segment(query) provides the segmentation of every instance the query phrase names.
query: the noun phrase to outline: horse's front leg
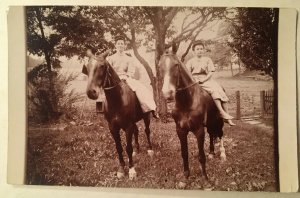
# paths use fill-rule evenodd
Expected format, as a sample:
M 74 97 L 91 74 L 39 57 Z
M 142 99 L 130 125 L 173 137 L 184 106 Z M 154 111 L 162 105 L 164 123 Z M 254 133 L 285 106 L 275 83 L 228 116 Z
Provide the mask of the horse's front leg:
M 137 174 L 133 165 L 132 152 L 133 154 L 132 138 L 135 128 L 135 124 L 133 124 L 127 128 L 126 131 L 126 143 L 127 143 L 126 147 L 126 151 L 128 156 L 129 164 L 129 179 L 131 179 L 131 180 L 135 178 Z
M 120 133 L 120 129 L 116 127 L 109 124 L 109 128 L 112 135 L 114 139 L 117 151 L 119 158 L 119 162 L 120 164 L 117 172 L 117 176 L 119 179 L 123 177 L 124 177 L 125 173 L 124 169 L 125 163 L 123 157 L 123 149 L 121 143 Z
M 205 182 L 209 181 L 208 180 L 208 177 L 206 171 L 206 158 L 204 150 L 204 146 L 205 136 L 204 126 L 200 126 L 198 130 L 194 131 L 194 133 L 196 137 L 198 145 L 199 153 L 199 161 L 201 165 L 202 173 L 204 177 Z
M 144 121 L 145 127 L 145 131 L 148 143 L 148 149 L 147 151 L 149 156 L 152 157 L 153 157 L 154 153 L 153 148 L 152 150 L 152 145 L 150 137 L 151 132 L 150 129 L 150 113 L 146 113 L 148 114 L 145 114 L 143 119 Z
M 226 161 L 226 155 L 224 145 L 223 140 L 224 139 L 220 138 L 220 155 L 221 161 L 224 161 L 222 162 Z
M 181 128 L 177 125 L 176 128 L 178 137 L 179 137 L 181 148 L 181 153 L 183 161 L 184 173 L 185 179 L 187 179 L 189 177 L 190 173 L 189 167 L 188 154 L 188 148 L 187 137 L 188 131 Z

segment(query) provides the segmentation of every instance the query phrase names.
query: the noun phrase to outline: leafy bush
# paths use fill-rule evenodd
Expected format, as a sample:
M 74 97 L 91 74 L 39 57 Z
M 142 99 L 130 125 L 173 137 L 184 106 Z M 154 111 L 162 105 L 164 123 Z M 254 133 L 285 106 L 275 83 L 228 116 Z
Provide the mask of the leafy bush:
M 45 122 L 54 121 L 62 117 L 69 119 L 77 113 L 77 110 L 74 104 L 79 101 L 83 98 L 82 94 L 77 93 L 73 90 L 69 91 L 68 89 L 71 81 L 72 81 L 78 76 L 74 74 L 61 74 L 57 71 L 53 71 L 49 72 L 45 64 L 41 64 L 33 69 L 28 73 L 28 122 Z

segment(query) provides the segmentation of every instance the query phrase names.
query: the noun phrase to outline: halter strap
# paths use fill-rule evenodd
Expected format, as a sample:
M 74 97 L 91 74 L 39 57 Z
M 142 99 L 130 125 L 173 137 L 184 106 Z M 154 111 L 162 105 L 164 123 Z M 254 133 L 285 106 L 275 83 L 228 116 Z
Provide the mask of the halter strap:
M 193 86 L 199 83 L 197 82 L 195 82 L 185 87 L 182 88 L 178 88 L 177 87 L 176 92 L 184 90 Z

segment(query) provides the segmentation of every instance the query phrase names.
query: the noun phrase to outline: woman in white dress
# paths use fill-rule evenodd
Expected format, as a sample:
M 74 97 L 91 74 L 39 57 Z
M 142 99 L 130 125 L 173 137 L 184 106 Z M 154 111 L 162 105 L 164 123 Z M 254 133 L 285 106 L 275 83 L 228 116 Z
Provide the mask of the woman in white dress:
M 141 105 L 141 107 L 144 113 L 147 112 L 151 111 L 153 115 L 153 117 L 158 118 L 160 118 L 159 117 L 156 111 L 156 106 L 153 95 L 153 92 L 150 90 L 143 84 L 139 81 L 133 78 L 135 71 L 134 61 L 132 57 L 128 55 L 124 52 L 125 48 L 125 38 L 121 36 L 117 36 L 116 38 L 115 36 L 115 43 L 116 53 L 106 58 L 108 62 L 109 62 L 121 79 L 126 80 L 126 81 L 129 86 L 136 94 L 139 101 Z
M 205 49 L 204 45 L 201 41 L 197 41 L 193 44 L 192 49 L 194 53 L 194 57 L 189 60 L 186 64 L 186 66 L 188 69 L 192 74 L 195 80 L 199 82 L 200 86 L 205 90 L 210 93 L 216 105 L 219 110 L 221 115 L 231 126 L 235 125 L 232 121 L 233 117 L 227 113 L 229 112 L 228 111 L 227 104 L 229 100 L 224 90 L 212 77 L 214 73 L 215 69 L 214 65 L 211 59 L 211 58 L 204 56 Z

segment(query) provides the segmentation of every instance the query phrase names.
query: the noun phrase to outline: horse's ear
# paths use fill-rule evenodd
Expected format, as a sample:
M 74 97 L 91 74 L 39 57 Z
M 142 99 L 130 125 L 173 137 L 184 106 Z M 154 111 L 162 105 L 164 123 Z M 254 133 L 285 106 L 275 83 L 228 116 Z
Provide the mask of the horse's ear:
M 177 46 L 175 42 L 173 40 L 172 45 L 172 53 L 175 54 L 176 54 L 178 49 L 177 50 Z
M 82 69 L 82 73 L 86 75 L 88 75 L 88 73 L 86 65 L 83 65 Z

